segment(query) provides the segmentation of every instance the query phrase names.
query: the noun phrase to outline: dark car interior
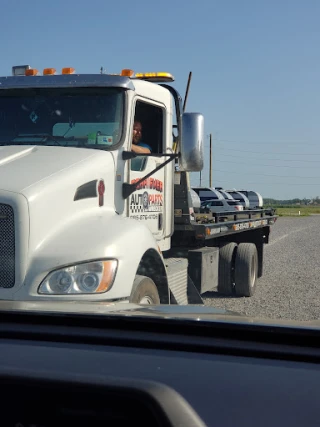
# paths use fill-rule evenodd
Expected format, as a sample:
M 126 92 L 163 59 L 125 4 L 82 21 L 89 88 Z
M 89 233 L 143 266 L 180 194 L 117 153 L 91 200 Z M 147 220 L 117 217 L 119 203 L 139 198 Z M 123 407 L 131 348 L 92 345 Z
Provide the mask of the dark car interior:
M 2 393 L 1 426 L 126 426 L 130 425 L 191 427 L 204 426 L 316 426 L 319 421 L 318 391 L 320 379 L 319 363 L 320 359 L 319 330 L 294 327 L 268 326 L 232 322 L 160 318 L 153 316 L 150 309 L 150 317 L 72 314 L 52 312 L 36 312 L 31 308 L 20 311 L 13 310 L 11 303 L 7 310 L 2 310 L 0 334 L 0 378 Z

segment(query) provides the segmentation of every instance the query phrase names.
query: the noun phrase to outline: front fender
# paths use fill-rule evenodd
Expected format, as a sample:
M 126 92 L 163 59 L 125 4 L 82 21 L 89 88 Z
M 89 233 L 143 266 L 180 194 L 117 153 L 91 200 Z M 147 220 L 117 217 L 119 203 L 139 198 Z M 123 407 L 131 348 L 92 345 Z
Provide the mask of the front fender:
M 66 222 L 65 225 L 39 245 L 31 255 L 24 283 L 16 295 L 15 299 L 53 298 L 57 299 L 88 300 L 109 300 L 129 297 L 134 279 L 140 262 L 146 252 L 150 250 L 158 252 L 158 246 L 150 230 L 140 222 L 113 214 L 104 215 L 87 218 L 83 217 Z M 111 289 L 107 292 L 102 294 L 88 295 L 39 296 L 38 287 L 48 273 L 61 267 L 82 262 L 112 258 L 119 260 L 115 280 Z

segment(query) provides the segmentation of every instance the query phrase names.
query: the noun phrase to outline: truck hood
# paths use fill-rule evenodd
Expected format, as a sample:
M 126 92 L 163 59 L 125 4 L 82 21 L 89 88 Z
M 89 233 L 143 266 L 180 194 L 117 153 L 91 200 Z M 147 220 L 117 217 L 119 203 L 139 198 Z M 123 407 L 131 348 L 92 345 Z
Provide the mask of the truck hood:
M 68 168 L 97 154 L 95 150 L 81 148 L 48 146 L 33 146 L 0 146 L 0 190 L 4 190 L 19 193 L 23 193 L 24 190 L 48 177 Z

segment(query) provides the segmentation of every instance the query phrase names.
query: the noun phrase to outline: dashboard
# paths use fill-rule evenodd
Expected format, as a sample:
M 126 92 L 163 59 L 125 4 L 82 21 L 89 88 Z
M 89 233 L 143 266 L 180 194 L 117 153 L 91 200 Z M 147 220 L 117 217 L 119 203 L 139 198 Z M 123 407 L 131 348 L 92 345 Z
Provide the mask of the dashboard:
M 229 322 L 201 322 L 152 318 L 148 319 L 134 316 L 78 315 L 5 311 L 1 313 L 0 342 L 1 426 L 29 427 L 78 426 L 177 426 L 184 427 L 225 426 L 314 426 L 319 424 L 320 343 L 318 330 L 245 325 Z

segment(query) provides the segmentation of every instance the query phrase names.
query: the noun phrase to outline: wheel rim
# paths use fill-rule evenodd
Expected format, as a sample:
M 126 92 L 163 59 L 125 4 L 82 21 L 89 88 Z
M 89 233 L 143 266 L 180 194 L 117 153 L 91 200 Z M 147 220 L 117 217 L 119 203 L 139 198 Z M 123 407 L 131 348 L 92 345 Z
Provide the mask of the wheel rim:
M 152 305 L 154 304 L 152 298 L 150 296 L 146 295 L 140 300 L 139 304 L 144 305 Z

